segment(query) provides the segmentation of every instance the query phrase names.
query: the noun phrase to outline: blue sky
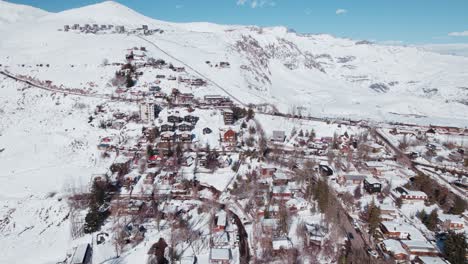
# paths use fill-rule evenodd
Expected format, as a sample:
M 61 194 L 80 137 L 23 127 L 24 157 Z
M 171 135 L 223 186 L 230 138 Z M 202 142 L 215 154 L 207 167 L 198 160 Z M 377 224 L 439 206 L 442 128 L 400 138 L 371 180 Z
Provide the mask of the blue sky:
M 391 43 L 418 44 L 431 43 L 468 43 L 468 0 L 117 0 L 121 3 L 139 12 L 151 17 L 162 20 L 180 22 L 205 21 L 226 24 L 253 24 L 261 26 L 271 26 L 282 25 L 303 33 L 329 33 L 337 36 Z M 30 5 L 54 12 L 100 2 L 96 0 L 8 0 L 12 2 Z

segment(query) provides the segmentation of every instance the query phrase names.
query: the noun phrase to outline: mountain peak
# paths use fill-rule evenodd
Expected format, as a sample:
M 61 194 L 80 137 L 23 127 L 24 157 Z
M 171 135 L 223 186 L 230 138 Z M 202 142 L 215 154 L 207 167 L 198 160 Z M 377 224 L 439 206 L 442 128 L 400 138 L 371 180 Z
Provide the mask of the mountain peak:
M 4 24 L 15 23 L 30 20 L 36 19 L 45 15 L 49 14 L 49 13 L 41 9 L 25 5 L 16 4 L 0 0 L 0 25 Z

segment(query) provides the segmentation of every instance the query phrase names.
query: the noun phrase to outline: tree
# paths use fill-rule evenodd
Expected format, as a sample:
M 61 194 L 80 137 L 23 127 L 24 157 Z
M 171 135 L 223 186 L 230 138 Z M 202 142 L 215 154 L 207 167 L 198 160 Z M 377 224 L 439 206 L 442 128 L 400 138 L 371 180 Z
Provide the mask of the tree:
M 127 88 L 130 88 L 134 86 L 135 85 L 135 81 L 132 78 L 130 74 L 127 74 L 126 76 L 125 83 Z
M 369 224 L 369 233 L 373 235 L 379 226 L 381 221 L 380 214 L 381 216 L 381 212 L 379 207 L 375 204 L 374 200 L 373 199 L 370 205 L 368 205 L 366 212 L 366 217 Z
M 314 199 L 317 201 L 320 212 L 325 213 L 326 210 L 328 206 L 329 200 L 329 188 L 327 183 L 323 180 L 319 180 L 316 185 L 316 187 L 314 193 Z
M 447 259 L 451 264 L 466 264 L 466 253 L 468 245 L 466 241 L 464 233 L 457 233 L 450 231 L 445 242 L 445 245 L 444 252 Z
M 304 133 L 302 129 L 299 131 L 298 137 L 299 136 L 300 137 L 304 137 Z
M 450 209 L 450 213 L 453 214 L 462 214 L 465 210 L 467 206 L 467 202 L 458 196 L 456 196 L 455 199 L 453 207 Z
M 249 108 L 247 112 L 247 120 L 250 120 L 254 118 L 255 114 L 252 108 Z
M 362 193 L 361 188 L 360 186 L 357 186 L 356 189 L 355 189 L 353 194 L 355 199 L 358 200 L 362 197 Z
M 435 209 L 431 211 L 431 212 L 427 217 L 425 222 L 424 220 L 424 223 L 430 231 L 435 231 L 437 227 L 438 217 L 437 209 Z
M 110 213 L 107 209 L 103 209 L 104 204 L 106 201 L 106 183 L 98 182 L 99 181 L 94 181 L 91 191 L 91 197 L 89 205 L 89 210 L 85 218 L 85 222 L 84 231 L 86 233 L 92 233 L 98 231 Z

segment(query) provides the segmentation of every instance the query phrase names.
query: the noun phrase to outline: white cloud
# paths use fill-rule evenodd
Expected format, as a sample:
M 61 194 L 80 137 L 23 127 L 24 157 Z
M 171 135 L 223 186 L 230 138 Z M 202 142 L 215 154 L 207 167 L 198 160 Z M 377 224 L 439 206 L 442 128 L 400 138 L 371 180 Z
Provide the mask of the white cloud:
M 183 5 L 179 4 L 175 6 L 176 9 L 180 9 L 184 7 Z
M 335 15 L 339 15 L 348 13 L 348 10 L 344 9 L 337 9 L 335 13 L 337 14 Z
M 276 2 L 271 0 L 237 0 L 237 5 L 242 6 L 247 4 L 248 5 L 252 8 L 272 7 L 276 6 Z
M 461 32 L 452 32 L 448 34 L 449 36 L 462 37 L 468 37 L 468 31 L 463 31 Z

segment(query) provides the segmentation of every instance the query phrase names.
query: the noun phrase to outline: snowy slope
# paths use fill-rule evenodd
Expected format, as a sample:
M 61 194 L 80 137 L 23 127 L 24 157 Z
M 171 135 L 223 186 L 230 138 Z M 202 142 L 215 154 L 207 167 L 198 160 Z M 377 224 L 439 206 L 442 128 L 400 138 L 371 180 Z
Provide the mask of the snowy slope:
M 2 0 L 0 0 L 0 27 L 10 24 L 15 23 L 33 20 L 37 19 L 48 14 L 46 11 L 28 6 L 24 5 L 20 5 L 12 4 Z
M 301 108 L 302 113 L 320 116 L 365 118 L 400 121 L 417 115 L 417 122 L 425 123 L 461 121 L 467 118 L 468 91 L 466 86 L 468 58 L 437 54 L 413 47 L 384 46 L 337 38 L 329 35 L 299 35 L 282 27 L 262 28 L 247 26 L 231 26 L 206 23 L 171 23 L 151 19 L 117 3 L 109 1 L 90 6 L 42 16 L 32 24 L 22 23 L 13 29 L 6 29 L 9 37 L 0 43 L 0 62 L 9 67 L 9 71 L 29 74 L 58 83 L 75 87 L 85 82 L 99 83 L 101 90 L 116 69 L 99 67 L 104 58 L 114 62 L 121 62 L 126 49 L 136 46 L 147 46 L 150 57 L 161 58 L 174 62 L 166 53 L 180 60 L 220 85 L 244 103 L 271 103 L 284 112 L 291 112 Z M 144 37 L 164 50 L 164 53 L 136 35 L 118 34 L 82 34 L 59 31 L 63 25 L 88 23 L 124 25 L 128 28 L 136 28 L 146 23 L 151 28 L 163 29 L 165 33 Z M 47 69 L 24 68 L 18 67 L 18 63 L 50 63 L 51 67 Z M 216 86 L 194 90 L 196 95 L 223 93 Z M 213 66 L 221 61 L 230 61 L 231 69 L 220 69 L 207 65 L 204 61 L 211 61 Z M 71 64 L 79 67 L 64 69 Z

